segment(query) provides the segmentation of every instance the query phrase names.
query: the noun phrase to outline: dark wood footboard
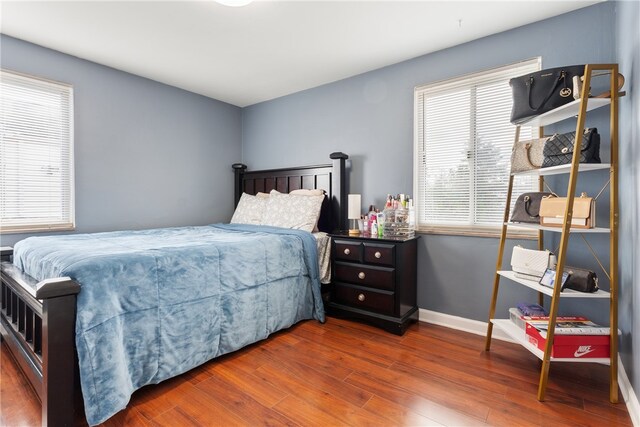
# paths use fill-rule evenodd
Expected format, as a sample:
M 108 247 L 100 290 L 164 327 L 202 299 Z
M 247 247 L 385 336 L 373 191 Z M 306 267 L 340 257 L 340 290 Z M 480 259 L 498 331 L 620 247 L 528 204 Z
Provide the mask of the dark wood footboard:
M 66 277 L 46 280 L 38 282 L 15 267 L 11 264 L 12 248 L 1 248 L 0 255 L 2 259 L 0 271 L 1 288 L 0 293 L 0 332 L 3 340 L 38 396 L 42 404 L 42 426 L 73 426 L 75 419 L 75 409 L 79 391 L 77 384 L 77 360 L 74 335 L 76 304 L 76 296 L 80 289 L 79 284 Z

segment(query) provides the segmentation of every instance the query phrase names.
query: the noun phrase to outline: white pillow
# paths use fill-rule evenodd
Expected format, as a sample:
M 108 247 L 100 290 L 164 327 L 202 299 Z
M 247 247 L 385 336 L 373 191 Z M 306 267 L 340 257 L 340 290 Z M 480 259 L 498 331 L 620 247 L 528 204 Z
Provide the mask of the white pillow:
M 268 200 L 266 212 L 262 224 L 267 225 L 295 229 L 299 229 L 311 232 L 315 229 L 319 218 L 324 195 L 306 196 L 299 196 L 272 191 Z
M 298 189 L 290 192 L 289 194 L 294 195 L 309 196 L 313 196 L 324 195 L 324 190 L 320 189 Z
M 274 189 L 269 193 L 258 193 L 257 196 L 262 197 L 269 197 L 270 194 L 288 194 L 298 196 L 313 196 L 324 195 L 325 191 L 321 189 L 301 189 L 293 190 L 288 193 L 282 193 Z
M 266 211 L 268 199 L 254 196 L 246 193 L 243 193 L 241 197 L 230 222 L 232 223 L 261 225 Z

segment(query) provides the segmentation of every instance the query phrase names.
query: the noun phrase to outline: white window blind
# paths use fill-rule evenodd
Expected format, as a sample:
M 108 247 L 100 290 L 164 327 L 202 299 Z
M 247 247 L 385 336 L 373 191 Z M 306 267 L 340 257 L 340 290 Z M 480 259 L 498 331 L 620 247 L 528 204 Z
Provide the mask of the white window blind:
M 487 233 L 494 234 L 502 222 L 508 186 L 511 152 L 514 141 L 516 127 L 510 123 L 512 99 L 509 79 L 541 69 L 539 59 L 524 62 L 415 88 L 415 184 L 414 193 L 417 203 L 418 225 L 424 231 Z M 536 190 L 537 178 L 517 176 L 514 185 L 512 202 L 522 192 Z M 528 128 L 522 127 L 520 139 L 529 139 L 538 135 L 538 128 Z
M 0 232 L 13 232 L 68 229 L 74 228 L 73 159 L 73 90 L 71 86 L 27 76 L 5 70 L 0 71 Z

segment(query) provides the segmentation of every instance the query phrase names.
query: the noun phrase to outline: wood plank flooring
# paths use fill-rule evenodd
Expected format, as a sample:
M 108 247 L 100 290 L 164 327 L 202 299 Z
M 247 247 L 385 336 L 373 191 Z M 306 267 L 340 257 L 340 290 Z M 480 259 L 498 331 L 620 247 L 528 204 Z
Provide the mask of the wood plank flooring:
M 262 425 L 337 426 L 484 426 L 632 426 L 624 403 L 612 404 L 608 403 L 608 367 L 590 364 L 552 364 L 547 400 L 544 404 L 535 400 L 540 366 L 538 360 L 519 346 L 495 340 L 490 354 L 483 351 L 483 337 L 423 323 L 413 324 L 404 336 L 399 337 L 366 325 L 330 317 L 325 325 L 312 321 L 305 321 L 266 340 L 212 361 L 183 375 L 154 386 L 145 387 L 134 394 L 128 407 L 106 422 L 105 426 L 256 426 Z M 40 425 L 40 408 L 36 397 L 18 371 L 6 348 L 2 344 L 0 364 L 0 426 L 25 426 Z

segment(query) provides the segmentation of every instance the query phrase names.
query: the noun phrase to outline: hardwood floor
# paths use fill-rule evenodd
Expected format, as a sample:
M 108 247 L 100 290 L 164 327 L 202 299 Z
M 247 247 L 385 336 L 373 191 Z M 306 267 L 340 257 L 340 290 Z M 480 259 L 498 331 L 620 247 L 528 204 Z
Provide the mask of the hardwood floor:
M 314 321 L 303 322 L 264 341 L 212 361 L 187 373 L 158 385 L 145 387 L 134 394 L 128 407 L 106 422 L 104 426 L 217 426 L 270 425 L 331 426 L 353 425 L 382 426 L 418 425 L 479 426 L 632 426 L 624 403 L 612 404 L 608 403 L 608 367 L 590 364 L 552 364 L 546 403 L 536 401 L 539 366 L 538 359 L 519 346 L 495 340 L 490 354 L 483 351 L 483 337 L 423 323 L 412 325 L 404 336 L 399 337 L 363 324 L 330 318 L 324 325 Z M 2 345 L 0 364 L 0 426 L 40 425 L 40 408 L 36 397 L 18 371 L 6 348 Z

